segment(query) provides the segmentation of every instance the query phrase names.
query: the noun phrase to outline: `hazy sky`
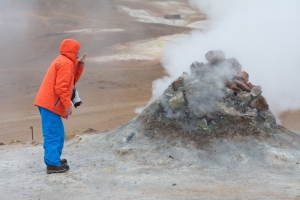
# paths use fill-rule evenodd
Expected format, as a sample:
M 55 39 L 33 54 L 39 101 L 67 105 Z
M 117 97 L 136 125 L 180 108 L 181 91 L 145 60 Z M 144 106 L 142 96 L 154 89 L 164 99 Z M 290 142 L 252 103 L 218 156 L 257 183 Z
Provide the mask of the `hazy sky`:
M 242 64 L 243 69 L 249 73 L 251 82 L 255 85 L 261 85 L 263 93 L 267 100 L 272 111 L 277 115 L 282 111 L 300 109 L 300 39 L 299 35 L 300 31 L 300 1 L 294 0 L 283 1 L 281 0 L 228 0 L 224 1 L 216 0 L 190 0 L 191 5 L 207 15 L 209 19 L 209 30 L 205 31 L 193 31 L 188 35 L 183 37 L 176 43 L 169 44 L 165 50 L 162 60 L 162 64 L 170 76 L 154 81 L 153 88 L 154 99 L 158 97 L 171 82 L 181 76 L 183 71 L 188 72 L 191 63 L 195 61 L 206 62 L 204 58 L 205 53 L 210 50 L 223 50 L 227 58 L 234 57 Z

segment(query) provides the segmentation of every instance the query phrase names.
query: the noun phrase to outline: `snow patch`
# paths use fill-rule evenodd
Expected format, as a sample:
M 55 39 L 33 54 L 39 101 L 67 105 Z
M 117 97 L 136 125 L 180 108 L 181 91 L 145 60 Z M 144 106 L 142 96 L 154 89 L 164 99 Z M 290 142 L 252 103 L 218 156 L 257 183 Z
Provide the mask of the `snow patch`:
M 121 60 L 152 60 L 160 58 L 165 47 L 167 45 L 171 42 L 176 42 L 180 38 L 186 34 L 174 34 L 176 35 L 164 36 L 150 40 L 145 40 L 129 43 L 123 44 L 119 44 L 114 46 L 118 53 L 112 55 L 100 56 L 88 58 L 89 61 L 94 62 L 107 62 Z
M 152 40 L 148 40 L 140 42 L 133 44 L 133 50 L 137 52 L 142 52 L 142 51 L 148 55 L 151 54 L 151 55 L 156 54 L 156 55 L 162 53 L 166 45 L 170 43 L 170 42 L 174 42 L 176 41 L 184 35 L 185 34 L 177 34 L 173 35 L 160 37 L 156 39 Z
M 155 2 L 153 3 L 158 4 L 162 6 L 168 7 L 172 4 L 175 5 L 179 5 L 180 3 L 173 1 L 169 1 L 167 2 Z
M 209 29 L 209 26 L 210 24 L 208 20 L 204 20 L 202 21 L 197 21 L 189 24 L 186 26 L 192 28 L 196 29 L 207 30 Z
M 96 62 L 107 62 L 119 60 L 121 61 L 122 60 L 153 60 L 156 58 L 152 57 L 143 55 L 129 54 L 119 54 L 117 55 L 104 56 L 94 57 L 90 58 L 89 61 Z
M 91 28 L 87 28 L 85 29 L 80 29 L 74 30 L 64 31 L 64 33 L 83 33 L 87 34 L 92 33 L 104 33 L 117 32 L 121 32 L 125 30 L 123 29 L 116 28 L 114 29 L 99 29 Z
M 186 14 L 194 14 L 197 12 L 193 10 L 183 9 L 179 9 L 179 11 L 178 9 L 179 13 Z
M 183 26 L 187 23 L 186 21 L 182 19 L 178 20 L 170 20 L 153 16 L 151 15 L 147 12 L 143 10 L 134 10 L 124 6 L 120 6 L 121 9 L 126 12 L 132 17 L 138 18 L 137 19 L 138 21 L 148 23 L 155 23 L 171 25 L 176 26 Z

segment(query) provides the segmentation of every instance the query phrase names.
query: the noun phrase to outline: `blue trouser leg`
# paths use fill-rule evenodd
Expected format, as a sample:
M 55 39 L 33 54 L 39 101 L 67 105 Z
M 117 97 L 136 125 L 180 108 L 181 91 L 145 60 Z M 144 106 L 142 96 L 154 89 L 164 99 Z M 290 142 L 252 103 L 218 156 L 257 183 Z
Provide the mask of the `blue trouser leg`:
M 60 144 L 58 149 L 59 153 L 60 157 L 61 156 L 64 145 L 65 136 L 64 127 L 61 119 L 60 117 L 61 124 L 60 129 L 60 133 L 63 133 L 61 134 L 60 135 Z
M 41 117 L 42 125 L 42 129 L 44 140 L 44 161 L 46 165 L 55 166 L 57 166 L 61 164 L 60 162 L 60 158 L 62 151 L 64 143 L 64 128 L 61 117 L 58 115 L 48 110 L 41 107 L 39 107 L 39 109 Z

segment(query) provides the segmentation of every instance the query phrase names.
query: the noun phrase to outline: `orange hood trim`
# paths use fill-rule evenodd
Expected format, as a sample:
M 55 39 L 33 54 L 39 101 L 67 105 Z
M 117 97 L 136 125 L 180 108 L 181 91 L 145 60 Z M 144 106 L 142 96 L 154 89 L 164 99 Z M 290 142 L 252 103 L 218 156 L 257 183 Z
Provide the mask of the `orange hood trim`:
M 78 61 L 76 58 L 76 55 L 78 52 L 80 48 L 80 44 L 75 40 L 71 39 L 66 39 L 62 41 L 60 47 L 60 53 L 65 56 L 69 58 L 76 66 Z

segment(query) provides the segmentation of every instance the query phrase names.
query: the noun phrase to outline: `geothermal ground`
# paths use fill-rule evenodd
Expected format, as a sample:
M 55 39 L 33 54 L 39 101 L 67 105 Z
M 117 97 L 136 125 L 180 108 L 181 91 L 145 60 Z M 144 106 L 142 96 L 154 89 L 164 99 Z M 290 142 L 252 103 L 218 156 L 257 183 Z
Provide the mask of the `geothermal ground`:
M 135 109 L 146 105 L 151 96 L 152 81 L 165 75 L 160 62 L 161 55 L 166 44 L 173 41 L 181 34 L 187 34 L 194 29 L 205 29 L 207 24 L 203 15 L 189 6 L 186 1 L 139 1 L 138 5 L 135 1 L 92 1 L 87 4 L 82 1 L 73 2 L 69 1 L 51 1 L 47 2 L 33 1 L 29 4 L 21 1 L 6 3 L 2 2 L 0 24 L 3 38 L 0 57 L 2 61 L 0 77 L 0 102 L 2 106 L 0 120 L 0 142 L 8 143 L 13 140 L 28 141 L 32 139 L 30 127 L 33 127 L 34 140 L 42 140 L 39 114 L 37 108 L 33 106 L 34 98 L 44 75 L 49 65 L 58 54 L 58 48 L 61 41 L 66 38 L 74 38 L 82 43 L 81 53 L 87 55 L 86 67 L 81 79 L 77 86 L 83 105 L 74 110 L 72 117 L 65 121 L 65 128 L 68 136 L 89 132 L 101 133 L 113 130 L 129 121 L 136 116 Z M 300 111 L 282 113 L 280 120 L 282 124 L 291 130 L 298 132 L 300 126 L 297 122 L 300 117 Z M 164 14 L 181 14 L 182 19 L 172 20 L 164 18 Z M 80 16 L 76 15 L 73 11 L 78 9 L 82 10 Z
M 12 140 L 31 141 L 31 125 L 33 128 L 34 140 L 42 140 L 39 114 L 37 108 L 32 105 L 39 86 L 48 67 L 58 54 L 59 44 L 64 38 L 73 38 L 81 42 L 82 46 L 81 51 L 82 55 L 87 53 L 86 66 L 80 82 L 76 85 L 84 105 L 74 110 L 72 117 L 65 122 L 65 128 L 68 135 L 80 134 L 86 130 L 94 130 L 99 133 L 110 131 L 126 123 L 136 116 L 135 109 L 141 106 L 145 106 L 151 96 L 152 81 L 163 76 L 165 72 L 159 63 L 164 46 L 169 42 L 175 40 L 178 34 L 188 33 L 193 27 L 198 28 L 205 26 L 205 22 L 201 21 L 204 17 L 199 12 L 189 7 L 186 1 L 127 1 L 91 1 L 87 4 L 83 1 L 32 1 L 28 4 L 21 1 L 6 3 L 2 2 L 0 22 L 3 40 L 0 57 L 3 62 L 0 68 L 0 102 L 2 106 L 0 120 L 0 142 L 8 143 Z M 164 14 L 180 13 L 183 19 L 176 20 L 164 19 Z M 79 15 L 74 10 L 81 10 Z
M 204 15 L 189 6 L 187 1 L 140 1 L 136 0 L 126 1 L 70 1 L 33 1 L 24 2 L 20 0 L 11 2 L 0 1 L 1 18 L 0 22 L 2 41 L 0 57 L 2 61 L 0 68 L 0 101 L 1 105 L 0 128 L 0 142 L 9 143 L 13 140 L 25 141 L 0 146 L 0 194 L 2 199 L 300 199 L 299 175 L 299 149 L 296 143 L 290 142 L 298 138 L 290 135 L 284 137 L 285 143 L 274 141 L 270 143 L 247 138 L 243 141 L 223 139 L 212 141 L 208 150 L 194 148 L 191 142 L 183 143 L 179 140 L 171 141 L 167 138 L 153 138 L 146 136 L 143 131 L 138 131 L 141 121 L 136 117 L 135 108 L 146 105 L 151 96 L 151 82 L 165 74 L 160 62 L 163 48 L 181 34 L 187 34 L 194 29 L 205 29 L 207 25 Z M 39 111 L 33 105 L 34 98 L 48 66 L 57 55 L 60 42 L 66 38 L 74 38 L 82 44 L 81 53 L 87 54 L 86 67 L 81 79 L 77 85 L 83 104 L 73 111 L 73 115 L 68 120 L 64 120 L 65 128 L 69 139 L 66 143 L 63 156 L 67 158 L 71 169 L 68 173 L 47 175 L 43 161 L 43 153 Z M 282 113 L 281 124 L 293 131 L 300 132 L 299 111 Z M 181 14 L 182 19 L 164 19 L 164 14 Z M 34 138 L 35 142 L 30 143 L 32 130 L 28 127 L 33 127 Z

